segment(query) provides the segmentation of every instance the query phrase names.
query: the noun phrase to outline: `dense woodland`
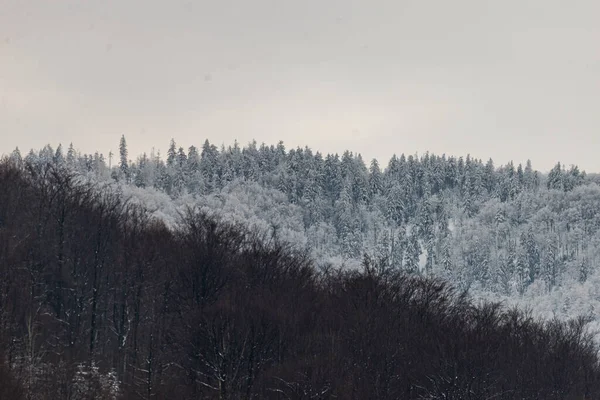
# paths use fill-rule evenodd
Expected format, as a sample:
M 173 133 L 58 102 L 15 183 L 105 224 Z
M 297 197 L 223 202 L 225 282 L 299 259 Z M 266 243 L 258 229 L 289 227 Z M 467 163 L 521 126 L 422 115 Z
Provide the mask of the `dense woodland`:
M 495 170 L 471 159 L 455 162 L 458 179 L 438 181 L 426 171 L 454 165 L 449 159 L 428 156 L 427 161 L 397 158 L 384 173 L 363 171 L 359 157 L 325 158 L 302 151 L 265 148 L 256 154 L 270 154 L 261 175 L 250 177 L 266 187 L 288 182 L 290 187 L 279 187 L 302 214 L 304 226 L 332 225 L 342 253 L 352 231 L 363 241 L 362 263 L 356 270 L 324 263 L 318 267 L 309 241 L 303 249 L 280 238 L 275 229 L 266 232 L 207 213 L 204 202 L 182 209 L 178 224 L 171 226 L 120 188 L 81 175 L 72 164 L 82 159 L 52 151 L 50 163 L 34 154 L 24 160 L 15 155 L 0 164 L 0 399 L 251 399 L 583 399 L 600 398 L 600 366 L 595 343 L 585 330 L 585 319 L 538 321 L 522 311 L 508 310 L 491 303 L 476 304 L 440 280 L 425 276 L 443 264 L 434 253 L 440 239 L 442 252 L 454 251 L 447 272 L 476 270 L 472 282 L 493 285 L 494 257 L 527 261 L 526 285 L 540 279 L 549 290 L 561 282 L 572 259 L 579 260 L 595 230 L 594 208 L 586 218 L 574 216 L 570 227 L 561 227 L 558 220 L 532 222 L 524 196 L 541 190 L 540 176 L 528 169 L 510 172 L 510 166 Z M 252 170 L 243 167 L 230 178 L 223 171 L 237 171 L 227 160 L 247 160 L 246 151 L 213 152 L 219 161 L 199 163 L 198 170 L 198 188 L 189 187 L 193 179 L 178 181 L 172 171 L 186 171 L 190 164 L 170 159 L 145 170 L 127 161 L 113 171 L 115 179 L 155 185 L 175 197 L 175 189 L 208 195 Z M 483 268 L 484 235 L 470 249 L 454 248 L 452 242 L 468 223 L 441 217 L 458 211 L 482 223 L 492 217 L 496 253 L 488 253 L 487 267 Z M 546 192 L 547 199 L 595 198 L 585 176 L 557 169 L 561 187 Z M 555 266 L 563 268 L 554 278 L 548 271 L 548 251 L 538 240 L 541 233 L 556 240 Z M 366 247 L 369 235 L 386 238 L 391 242 L 376 254 Z M 528 231 L 532 234 L 539 259 L 528 259 Z M 383 222 L 360 222 L 363 217 L 387 211 Z M 579 243 L 560 234 L 586 228 Z M 295 160 L 313 160 L 323 173 L 316 179 L 315 170 Z M 548 224 L 546 233 L 520 226 L 535 224 Z M 513 206 L 519 197 L 523 200 L 522 214 L 514 214 Z M 506 212 L 490 214 L 488 200 Z M 424 260 L 418 261 L 417 252 L 429 251 Z M 481 178 L 486 183 L 479 187 L 470 183 Z M 210 175 L 204 171 L 208 164 L 217 171 Z M 145 183 L 138 177 L 142 170 L 148 173 Z M 524 240 L 510 229 L 524 230 Z M 464 266 L 454 265 L 466 253 Z M 104 167 L 89 172 L 105 175 Z M 310 200 L 315 207 L 301 207 Z
M 206 141 L 200 149 L 191 145 L 187 151 L 172 140 L 164 162 L 159 153 L 143 154 L 131 162 L 123 136 L 118 157 L 110 154 L 108 163 L 102 154 L 79 154 L 71 145 L 67 151 L 47 146 L 37 153 L 33 151 L 23 158 L 17 149 L 10 158 L 16 163 L 51 164 L 66 167 L 93 180 L 118 182 L 124 187 L 145 188 L 144 198 L 163 193 L 183 208 L 194 205 L 234 221 L 251 225 L 309 251 L 322 267 L 331 264 L 358 265 L 366 254 L 383 268 L 444 277 L 463 289 L 478 288 L 506 296 L 522 295 L 531 287 L 543 286 L 547 292 L 576 282 L 583 283 L 595 272 L 600 259 L 600 186 L 575 166 L 566 168 L 559 163 L 547 175 L 535 171 L 530 163 L 495 166 L 491 159 L 484 163 L 478 159 L 428 154 L 420 156 L 393 156 L 385 169 L 375 159 L 367 166 L 360 156 L 347 151 L 343 155 L 314 153 L 308 148 L 286 150 L 282 142 L 275 146 L 250 144 L 242 149 L 238 144 L 220 149 Z M 166 208 L 164 202 L 153 209 L 160 212 Z

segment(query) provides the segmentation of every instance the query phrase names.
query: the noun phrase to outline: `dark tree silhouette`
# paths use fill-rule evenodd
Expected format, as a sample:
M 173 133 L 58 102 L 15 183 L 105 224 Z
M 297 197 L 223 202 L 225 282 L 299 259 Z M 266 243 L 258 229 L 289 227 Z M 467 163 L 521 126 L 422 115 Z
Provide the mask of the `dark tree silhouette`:
M 386 267 L 387 260 L 365 257 L 362 271 L 317 270 L 308 255 L 278 241 L 276 236 L 266 237 L 191 209 L 182 215 L 180 227 L 171 230 L 109 187 L 102 187 L 83 182 L 59 165 L 18 163 L 10 159 L 0 163 L 0 369 L 0 398 L 14 399 L 370 399 L 600 399 L 600 368 L 596 347 L 586 330 L 584 318 L 566 322 L 536 320 L 526 313 L 490 303 L 475 304 L 442 281 L 411 275 Z

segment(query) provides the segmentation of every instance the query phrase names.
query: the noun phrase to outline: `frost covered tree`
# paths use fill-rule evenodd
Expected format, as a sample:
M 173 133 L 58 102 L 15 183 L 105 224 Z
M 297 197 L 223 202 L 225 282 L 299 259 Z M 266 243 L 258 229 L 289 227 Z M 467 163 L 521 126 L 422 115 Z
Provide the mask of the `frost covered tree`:
M 167 153 L 167 157 L 166 162 L 168 167 L 173 168 L 175 165 L 177 157 L 177 149 L 175 140 L 172 138 L 170 142 L 169 147 Z
M 130 180 L 130 176 L 128 158 L 128 153 L 126 140 L 124 135 L 122 135 L 120 140 L 119 149 L 119 169 L 121 178 L 126 180 L 128 183 Z
M 406 272 L 412 274 L 420 272 L 420 257 L 422 253 L 421 246 L 418 239 L 417 235 L 410 233 L 407 240 L 405 259 L 403 267 Z
M 73 143 L 70 143 L 69 147 L 67 152 L 66 161 L 69 166 L 74 166 L 76 157 L 76 152 L 74 148 Z
M 380 169 L 378 161 L 374 158 L 371 162 L 369 170 L 369 195 L 371 199 L 375 196 L 381 195 L 383 191 L 383 175 Z

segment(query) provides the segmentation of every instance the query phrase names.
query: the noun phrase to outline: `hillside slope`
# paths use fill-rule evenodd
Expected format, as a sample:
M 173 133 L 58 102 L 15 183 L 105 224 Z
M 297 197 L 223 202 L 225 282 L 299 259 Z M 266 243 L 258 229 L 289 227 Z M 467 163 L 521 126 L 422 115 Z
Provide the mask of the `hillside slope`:
M 272 237 L 208 216 L 198 208 L 187 208 L 177 225 L 171 228 L 117 191 L 85 181 L 62 166 L 0 163 L 0 305 L 0 397 L 38 399 L 262 398 L 435 399 L 453 398 L 472 399 L 576 399 L 600 397 L 600 367 L 595 344 L 585 330 L 585 320 L 538 322 L 520 311 L 504 309 L 489 303 L 476 306 L 442 282 L 382 266 L 367 257 L 359 270 L 317 270 L 307 254 Z

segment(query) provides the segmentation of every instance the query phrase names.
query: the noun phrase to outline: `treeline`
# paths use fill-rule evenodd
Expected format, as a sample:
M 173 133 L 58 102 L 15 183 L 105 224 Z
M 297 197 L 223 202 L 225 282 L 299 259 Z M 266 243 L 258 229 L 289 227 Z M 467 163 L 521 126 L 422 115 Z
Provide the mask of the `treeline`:
M 307 255 L 233 225 L 218 221 L 191 208 L 183 217 L 181 227 L 173 232 L 108 187 L 93 186 L 57 165 L 1 163 L 0 170 L 0 398 L 21 399 L 249 399 L 253 398 L 294 399 L 372 398 L 389 399 L 579 399 L 600 397 L 600 369 L 596 348 L 584 330 L 584 321 L 541 323 L 518 311 L 491 304 L 475 305 L 439 281 L 402 274 L 366 257 L 361 271 L 316 270 Z

